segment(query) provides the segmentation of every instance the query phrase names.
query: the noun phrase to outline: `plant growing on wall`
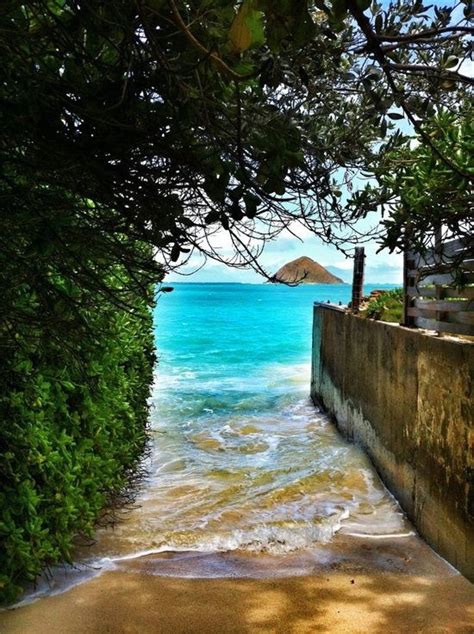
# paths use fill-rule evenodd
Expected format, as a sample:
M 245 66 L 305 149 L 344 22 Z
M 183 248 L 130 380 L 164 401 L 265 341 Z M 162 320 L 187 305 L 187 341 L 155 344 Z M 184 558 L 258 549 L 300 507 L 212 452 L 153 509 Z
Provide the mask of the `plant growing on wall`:
M 377 320 L 400 323 L 403 315 L 403 289 L 400 288 L 382 292 L 376 297 L 369 300 L 365 313 L 367 317 Z

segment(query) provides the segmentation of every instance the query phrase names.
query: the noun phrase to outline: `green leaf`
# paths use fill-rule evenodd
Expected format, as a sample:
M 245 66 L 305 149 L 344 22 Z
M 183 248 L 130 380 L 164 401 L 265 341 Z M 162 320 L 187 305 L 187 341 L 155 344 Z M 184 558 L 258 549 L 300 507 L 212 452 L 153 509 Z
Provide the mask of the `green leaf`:
M 242 188 L 239 186 L 229 191 L 229 197 L 232 201 L 237 202 L 239 201 L 242 193 Z
M 295 23 L 292 32 L 292 41 L 298 46 L 303 46 L 312 40 L 315 30 L 315 26 L 310 14 L 307 10 L 302 10 L 295 12 Z
M 244 0 L 239 10 L 232 23 L 229 33 L 229 39 L 234 50 L 241 53 L 253 46 L 260 45 L 265 42 L 265 36 L 263 26 L 263 13 L 254 8 L 255 0 Z
M 170 256 L 171 260 L 174 262 L 178 260 L 180 255 L 181 250 L 179 244 L 175 243 L 172 248 Z
M 459 63 L 459 58 L 453 55 L 450 55 L 443 64 L 444 68 L 448 69 L 456 67 Z
M 383 26 L 383 17 L 381 13 L 378 13 L 375 19 L 375 30 L 378 35 L 381 31 Z
M 256 215 L 259 201 L 258 197 L 252 194 L 245 194 L 244 199 L 246 210 L 246 215 L 250 218 L 254 218 Z
M 231 216 L 234 220 L 239 221 L 244 217 L 244 212 L 243 214 L 242 210 L 237 202 L 234 202 L 230 209 Z
M 225 230 L 229 230 L 229 222 L 228 218 L 225 214 L 221 214 L 220 219 L 222 225 Z
M 347 0 L 332 0 L 332 14 L 336 22 L 341 22 L 347 15 L 348 11 Z

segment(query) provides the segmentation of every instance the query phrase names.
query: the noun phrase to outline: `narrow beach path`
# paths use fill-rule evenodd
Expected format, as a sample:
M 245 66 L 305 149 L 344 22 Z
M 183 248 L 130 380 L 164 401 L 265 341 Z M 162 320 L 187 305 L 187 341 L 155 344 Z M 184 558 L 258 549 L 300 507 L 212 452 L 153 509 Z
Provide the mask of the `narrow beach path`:
M 141 574 L 110 572 L 60 595 L 48 598 L 0 617 L 0 631 L 6 634 L 149 634 L 260 633 L 303 634 L 317 632 L 366 634 L 413 633 L 424 632 L 431 634 L 462 632 L 472 633 L 474 622 L 474 593 L 471 584 L 461 576 L 427 577 L 389 573 L 381 574 L 367 572 L 353 576 L 335 571 L 321 576 L 260 580 L 250 579 L 213 579 L 197 580 L 159 577 Z
M 42 581 L 31 603 L 0 613 L 0 634 L 181 634 L 345 632 L 366 634 L 474 632 L 474 586 L 434 553 L 418 536 L 362 451 L 343 439 L 328 419 L 308 399 L 312 303 L 316 299 L 347 302 L 350 287 L 274 287 L 266 285 L 215 285 L 185 284 L 179 287 L 157 307 L 157 346 L 160 356 L 151 416 L 151 448 L 146 477 L 134 507 L 123 513 L 115 527 L 98 529 L 96 544 L 77 549 L 75 570 L 57 568 L 49 582 Z

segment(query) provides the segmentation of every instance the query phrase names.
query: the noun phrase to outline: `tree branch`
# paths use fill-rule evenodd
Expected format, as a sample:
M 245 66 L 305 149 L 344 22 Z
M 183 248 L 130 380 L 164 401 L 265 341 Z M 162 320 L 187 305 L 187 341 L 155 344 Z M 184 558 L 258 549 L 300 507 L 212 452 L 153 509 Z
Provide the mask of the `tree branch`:
M 243 75 L 236 72 L 232 69 L 215 53 L 206 48 L 192 33 L 187 26 L 178 10 L 178 9 L 174 0 L 169 0 L 169 4 L 173 12 L 175 23 L 183 33 L 194 48 L 198 50 L 212 61 L 218 70 L 231 79 L 237 82 L 247 80 L 255 76 L 255 73 L 247 74 Z
M 445 27 L 438 29 L 431 29 L 417 33 L 394 36 L 382 35 L 378 35 L 374 33 L 374 38 L 379 42 L 406 42 L 415 41 L 420 39 L 424 39 L 444 33 L 451 32 L 459 32 L 474 35 L 474 27 L 454 26 L 456 27 Z
M 398 103 L 418 134 L 422 137 L 425 142 L 438 157 L 451 169 L 465 178 L 471 178 L 470 174 L 464 172 L 441 152 L 421 126 L 420 123 L 414 116 L 407 104 L 402 93 L 396 84 L 391 71 L 391 65 L 387 60 L 380 44 L 380 39 L 374 32 L 368 19 L 358 5 L 356 0 L 347 0 L 348 10 L 356 21 L 366 38 L 368 51 L 372 53 L 384 72 L 388 83 Z

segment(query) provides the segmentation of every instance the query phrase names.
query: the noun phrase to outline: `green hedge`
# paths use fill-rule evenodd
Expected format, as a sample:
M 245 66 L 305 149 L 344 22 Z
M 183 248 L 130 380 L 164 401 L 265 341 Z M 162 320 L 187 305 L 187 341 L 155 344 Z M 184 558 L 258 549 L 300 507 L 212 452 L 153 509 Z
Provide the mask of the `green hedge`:
M 33 289 L 26 285 L 17 291 L 15 302 L 28 302 L 33 307 L 31 322 L 17 325 L 13 343 L 3 348 L 0 363 L 0 601 L 7 602 L 14 600 L 28 582 L 32 582 L 44 567 L 59 561 L 70 561 L 74 537 L 81 533 L 91 535 L 101 509 L 127 485 L 128 477 L 142 454 L 147 436 L 147 400 L 152 379 L 154 359 L 151 310 L 143 299 L 129 298 L 133 305 L 133 311 L 112 305 L 99 294 L 95 298 L 82 292 L 79 313 L 72 317 L 69 329 L 63 326 L 59 337 L 54 324 L 34 326 L 35 295 Z M 122 284 L 127 282 L 126 275 L 122 272 Z

